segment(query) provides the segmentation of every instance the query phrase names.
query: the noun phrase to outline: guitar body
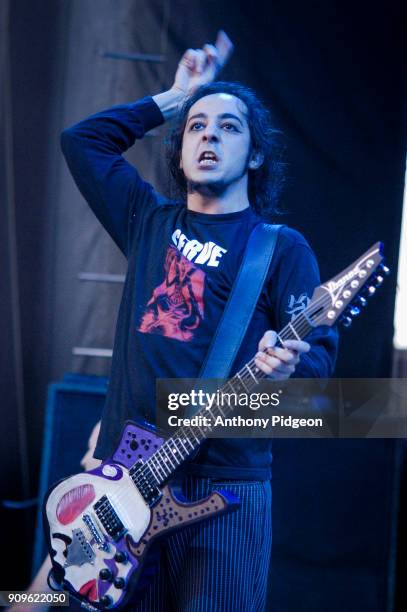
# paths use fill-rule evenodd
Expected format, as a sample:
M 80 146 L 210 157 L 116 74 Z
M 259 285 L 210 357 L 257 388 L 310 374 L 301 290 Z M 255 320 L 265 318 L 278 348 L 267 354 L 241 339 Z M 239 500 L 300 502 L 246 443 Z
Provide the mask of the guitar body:
M 55 582 L 81 601 L 87 607 L 97 609 L 116 608 L 126 604 L 136 591 L 146 586 L 146 575 L 151 549 L 158 538 L 172 531 L 238 507 L 239 503 L 237 498 L 226 492 L 214 492 L 211 496 L 194 503 L 189 503 L 176 494 L 169 484 L 164 485 L 152 501 L 142 495 L 129 471 L 130 467 L 145 461 L 160 448 L 165 440 L 147 429 L 128 422 L 124 428 L 120 443 L 112 458 L 104 462 L 96 469 L 70 477 L 56 484 L 47 494 L 44 509 L 44 522 L 53 566 L 52 575 Z

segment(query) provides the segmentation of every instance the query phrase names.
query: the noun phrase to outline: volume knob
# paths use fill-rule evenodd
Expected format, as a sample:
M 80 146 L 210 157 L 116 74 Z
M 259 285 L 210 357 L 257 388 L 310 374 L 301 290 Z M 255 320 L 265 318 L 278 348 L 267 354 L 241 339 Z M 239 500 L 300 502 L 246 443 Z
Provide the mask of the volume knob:
M 102 607 L 102 608 L 106 608 L 110 606 L 113 602 L 113 598 L 108 595 L 104 595 L 104 596 L 100 598 L 100 603 Z
M 99 573 L 99 578 L 104 581 L 111 581 L 113 576 L 112 577 L 112 572 L 108 569 L 107 568 L 103 568 Z
M 128 559 L 128 556 L 126 552 L 122 551 L 117 551 L 114 557 L 114 560 L 118 563 L 126 563 Z

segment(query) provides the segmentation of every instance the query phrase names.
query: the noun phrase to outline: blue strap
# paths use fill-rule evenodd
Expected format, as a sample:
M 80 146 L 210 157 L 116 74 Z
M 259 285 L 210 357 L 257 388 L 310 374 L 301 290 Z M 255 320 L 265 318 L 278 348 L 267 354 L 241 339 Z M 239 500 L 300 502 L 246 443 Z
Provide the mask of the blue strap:
M 200 378 L 227 378 L 230 372 L 246 332 L 262 290 L 268 273 L 282 225 L 272 225 L 260 222 L 253 230 L 249 238 L 242 262 L 208 352 L 199 374 Z

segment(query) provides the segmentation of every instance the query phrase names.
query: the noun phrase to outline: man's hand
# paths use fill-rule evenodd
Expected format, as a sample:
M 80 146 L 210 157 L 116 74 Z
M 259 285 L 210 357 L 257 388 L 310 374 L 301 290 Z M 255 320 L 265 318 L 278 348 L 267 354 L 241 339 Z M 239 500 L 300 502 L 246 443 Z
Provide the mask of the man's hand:
M 310 350 L 310 344 L 304 341 L 292 340 L 288 340 L 284 341 L 284 348 L 275 347 L 277 339 L 277 333 L 271 330 L 266 332 L 260 341 L 258 348 L 259 352 L 255 355 L 255 363 L 257 367 L 271 378 L 280 380 L 289 378 L 293 374 L 302 354 Z
M 201 49 L 188 49 L 184 54 L 179 63 L 172 88 L 181 92 L 185 95 L 189 95 L 200 86 L 209 83 L 214 80 L 219 72 L 227 62 L 233 50 L 233 44 L 225 32 L 221 30 L 218 33 L 215 45 L 207 44 Z
M 171 119 L 177 113 L 185 98 L 202 85 L 209 83 L 214 80 L 229 58 L 233 50 L 233 45 L 226 33 L 219 30 L 215 45 L 206 44 L 202 49 L 188 49 L 184 54 L 178 66 L 173 85 L 169 90 L 153 96 L 153 99 L 160 109 L 165 120 Z

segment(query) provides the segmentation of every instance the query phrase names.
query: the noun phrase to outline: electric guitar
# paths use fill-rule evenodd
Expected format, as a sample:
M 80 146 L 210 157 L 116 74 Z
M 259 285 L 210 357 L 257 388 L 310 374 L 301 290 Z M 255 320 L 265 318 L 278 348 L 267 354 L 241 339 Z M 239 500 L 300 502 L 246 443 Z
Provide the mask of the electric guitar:
M 66 590 L 81 603 L 82 607 L 92 610 L 119 609 L 145 587 L 154 557 L 154 544 L 162 537 L 175 530 L 238 508 L 239 500 L 230 493 L 220 490 L 205 498 L 193 503 L 181 498 L 170 484 L 171 479 L 178 467 L 194 454 L 208 435 L 205 427 L 182 426 L 173 436 L 166 439 L 154 431 L 131 422 L 126 422 L 120 442 L 112 457 L 102 463 L 98 468 L 64 479 L 49 490 L 44 501 L 44 524 L 52 565 L 49 579 L 53 588 Z M 383 263 L 382 246 L 379 241 L 350 266 L 328 282 L 316 288 L 307 307 L 287 324 L 278 334 L 279 345 L 284 345 L 284 340 L 305 338 L 313 328 L 322 325 L 331 326 L 340 320 L 348 327 L 389 271 Z M 253 358 L 222 389 L 234 392 L 250 391 L 264 375 L 256 366 Z M 225 415 L 225 407 L 216 406 L 220 414 Z

